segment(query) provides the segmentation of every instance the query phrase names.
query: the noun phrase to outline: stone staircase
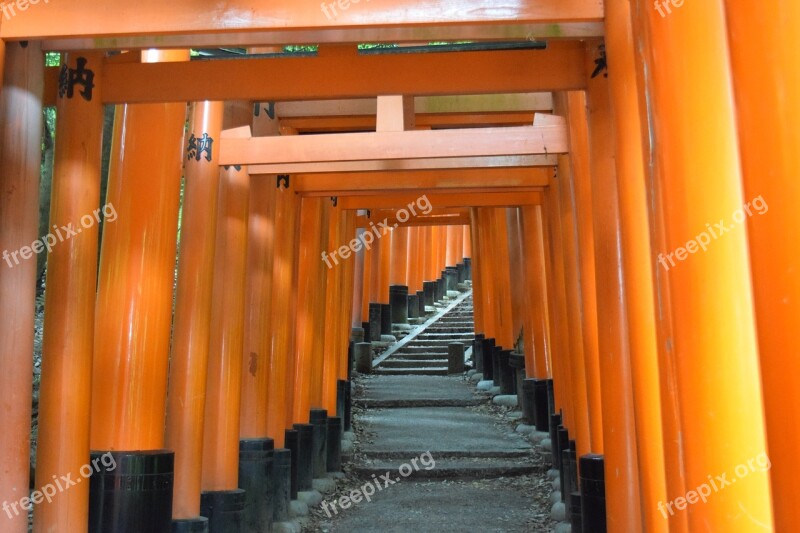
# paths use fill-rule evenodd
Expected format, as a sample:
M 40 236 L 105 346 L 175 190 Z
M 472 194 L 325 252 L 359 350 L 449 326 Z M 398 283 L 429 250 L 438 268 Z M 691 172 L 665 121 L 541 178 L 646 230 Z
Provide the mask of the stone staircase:
M 465 344 L 465 348 L 470 346 L 474 338 L 473 303 L 471 290 L 455 306 L 434 317 L 417 330 L 413 331 L 398 344 L 397 348 L 377 365 L 373 372 L 379 375 L 448 375 L 448 345 L 454 342 L 461 342 Z

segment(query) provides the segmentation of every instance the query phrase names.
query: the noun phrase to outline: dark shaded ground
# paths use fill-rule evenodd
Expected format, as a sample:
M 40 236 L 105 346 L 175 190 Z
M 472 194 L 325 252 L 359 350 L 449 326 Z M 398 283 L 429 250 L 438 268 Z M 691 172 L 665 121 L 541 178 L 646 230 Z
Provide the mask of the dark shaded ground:
M 354 460 L 347 466 L 348 478 L 333 495 L 327 496 L 328 514 L 321 508 L 312 509 L 316 521 L 310 531 L 338 533 L 395 532 L 522 532 L 551 531 L 553 526 L 549 514 L 551 485 L 545 475 L 549 465 L 534 447 L 513 430 L 515 422 L 506 409 L 492 405 L 464 377 L 394 376 L 366 376 L 358 379 L 356 398 L 381 400 L 381 408 L 357 409 L 354 418 L 356 437 Z M 330 504 L 355 489 L 362 499 L 345 510 L 332 511 Z M 434 407 L 441 398 L 455 403 L 448 407 Z M 407 399 L 413 399 L 420 407 L 407 407 Z M 363 492 L 374 492 L 369 501 L 363 500 Z M 418 470 L 414 471 L 411 459 L 417 459 Z M 381 490 L 375 488 L 374 479 L 380 480 Z M 403 464 L 403 472 L 413 471 L 406 477 L 400 474 Z M 386 486 L 386 473 L 393 482 Z M 433 459 L 435 467 L 427 469 Z

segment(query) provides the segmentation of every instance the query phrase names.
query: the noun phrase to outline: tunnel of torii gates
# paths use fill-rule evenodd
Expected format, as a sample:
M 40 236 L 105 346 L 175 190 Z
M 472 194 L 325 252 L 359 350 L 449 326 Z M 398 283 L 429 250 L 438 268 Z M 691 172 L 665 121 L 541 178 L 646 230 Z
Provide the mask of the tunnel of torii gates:
M 553 381 L 555 408 L 581 456 L 596 455 L 604 464 L 608 531 L 800 531 L 795 475 L 800 474 L 800 358 L 800 2 L 719 0 L 483 0 L 422 3 L 406 0 L 316 2 L 233 0 L 222 4 L 174 0 L 5 2 L 0 25 L 4 77 L 0 105 L 0 249 L 8 252 L 0 266 L 0 501 L 12 503 L 63 475 L 78 478 L 92 451 L 174 452 L 173 518 L 198 517 L 201 493 L 236 489 L 240 439 L 271 438 L 283 448 L 285 431 L 318 407 L 335 417 L 348 372 L 350 330 L 368 320 L 368 303 L 390 304 L 389 293 L 415 295 L 449 267 L 472 268 L 476 333 L 524 354 L 527 377 Z M 90 507 L 89 482 L 77 484 L 34 506 L 34 531 L 85 531 Z M 36 253 L 48 253 L 35 481 L 29 478 Z M 57 123 L 49 225 L 59 237 L 37 243 L 43 106 L 56 106 Z M 104 105 L 116 105 L 106 198 L 100 198 Z M 27 514 L 2 511 L 0 531 L 26 532 Z M 102 204 L 116 213 L 103 224 L 83 224 Z M 44 52 L 62 52 L 62 67 L 44 67 Z M 357 43 L 395 43 L 394 49 L 358 50 Z M 286 53 L 284 45 L 320 45 L 314 52 Z M 232 46 L 242 54 L 219 59 Z M 190 60 L 190 49 L 210 51 Z M 460 43 L 436 49 L 430 42 Z

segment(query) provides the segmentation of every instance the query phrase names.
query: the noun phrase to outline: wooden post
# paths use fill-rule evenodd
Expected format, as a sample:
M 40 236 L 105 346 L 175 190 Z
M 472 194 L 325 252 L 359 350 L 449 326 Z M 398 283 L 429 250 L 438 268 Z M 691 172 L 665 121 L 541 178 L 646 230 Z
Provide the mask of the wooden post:
M 104 226 L 97 293 L 92 389 L 91 447 L 95 450 L 155 450 L 164 448 L 167 384 L 177 240 L 177 229 L 182 158 L 188 155 L 184 137 L 186 104 L 125 104 L 117 107 L 108 182 L 106 204 L 114 206 L 119 219 Z M 188 61 L 188 50 L 142 52 L 143 61 Z M 199 143 L 195 147 L 202 158 L 213 145 Z
M 13 504 L 29 494 L 30 443 L 36 272 L 36 261 L 28 249 L 38 236 L 39 180 L 41 157 L 42 94 L 43 90 L 43 55 L 39 44 L 8 43 L 4 56 L 3 84 L 0 102 L 0 191 L 0 249 L 5 253 L 0 268 L 0 362 L 0 410 L 3 414 L 3 430 L 0 435 L 0 500 Z M 27 511 L 17 506 L 13 516 L 3 516 L 5 531 L 12 533 L 25 533 L 27 529 Z
M 185 167 L 184 206 L 182 212 L 180 248 L 167 411 L 166 446 L 175 452 L 175 487 L 173 501 L 173 518 L 186 519 L 200 516 L 200 502 L 203 431 L 211 317 L 211 303 L 216 236 L 217 206 L 219 182 L 218 151 L 212 144 L 211 158 L 186 158 Z M 189 133 L 197 138 L 203 138 L 205 134 L 219 143 L 224 106 L 222 102 L 193 103 L 190 113 Z
M 800 104 L 797 98 L 786 96 L 800 94 L 798 72 L 800 61 L 800 4 L 793 2 L 772 2 L 755 5 L 725 1 L 728 37 L 730 44 L 745 200 L 751 202 L 753 215 L 748 218 L 750 253 L 767 430 L 775 531 L 800 531 L 800 508 L 793 501 L 795 475 L 800 469 L 800 461 L 794 443 L 800 441 L 800 391 L 794 383 L 799 364 L 797 358 L 790 355 L 800 353 L 800 250 L 794 245 L 800 238 L 800 185 L 796 178 L 800 173 L 800 141 L 797 125 L 800 120 Z M 764 31 L 752 32 L 753 27 L 761 27 Z
M 658 140 L 658 150 L 653 151 L 656 187 L 663 196 L 663 213 L 665 247 L 659 250 L 657 270 L 665 282 L 658 287 L 668 294 L 672 329 L 669 349 L 676 372 L 687 489 L 708 481 L 708 475 L 732 474 L 737 466 L 766 455 L 762 385 L 754 377 L 760 374 L 746 225 L 736 223 L 735 214 L 752 200 L 744 195 L 739 154 L 723 0 L 688 4 L 663 17 L 648 3 L 635 1 L 639 36 L 652 45 L 644 50 L 651 135 Z M 689 531 L 711 526 L 718 530 L 748 529 L 755 521 L 766 530 L 773 527 L 768 471 L 759 470 L 725 488 L 725 496 L 687 509 Z M 703 79 L 696 91 L 686 92 L 679 88 Z M 654 57 L 653 49 L 670 51 Z M 667 494 L 671 499 L 682 494 Z

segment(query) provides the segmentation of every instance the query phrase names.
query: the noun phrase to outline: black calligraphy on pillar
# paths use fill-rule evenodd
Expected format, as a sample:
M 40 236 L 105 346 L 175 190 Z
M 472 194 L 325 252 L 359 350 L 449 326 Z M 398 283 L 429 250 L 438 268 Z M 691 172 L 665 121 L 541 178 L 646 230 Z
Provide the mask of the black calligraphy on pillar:
M 91 101 L 93 88 L 95 87 L 94 80 L 95 73 L 92 69 L 86 69 L 87 59 L 83 57 L 78 57 L 76 63 L 77 68 L 70 68 L 65 64 L 61 67 L 59 79 L 59 96 L 62 97 L 72 98 L 74 94 L 74 89 L 76 85 L 83 87 L 79 94 L 87 101 Z
M 210 162 L 212 159 L 212 147 L 214 139 L 205 133 L 199 138 L 193 134 L 189 137 L 187 149 L 188 160 L 194 159 L 199 162 L 205 153 L 206 160 Z
M 232 165 L 236 172 L 241 171 L 242 167 L 241 165 Z M 226 171 L 230 169 L 231 167 L 231 165 L 224 165 L 223 167 Z
M 598 49 L 599 57 L 594 60 L 596 67 L 591 76 L 592 80 L 593 79 L 602 73 L 604 73 L 604 77 L 608 78 L 608 68 L 606 52 L 604 44 L 601 44 Z
M 268 105 L 263 108 L 269 118 L 275 120 L 275 102 L 269 102 Z M 260 116 L 261 106 L 260 102 L 254 105 L 254 116 Z

